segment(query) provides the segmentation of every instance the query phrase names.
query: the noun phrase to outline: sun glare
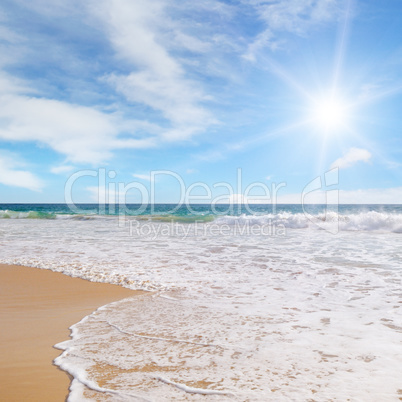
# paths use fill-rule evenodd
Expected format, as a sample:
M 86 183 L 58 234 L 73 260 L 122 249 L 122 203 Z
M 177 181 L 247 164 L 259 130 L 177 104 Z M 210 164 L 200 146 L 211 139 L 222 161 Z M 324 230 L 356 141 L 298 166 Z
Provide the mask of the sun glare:
M 341 100 L 331 97 L 333 98 L 322 99 L 315 104 L 312 109 L 312 118 L 316 127 L 327 132 L 334 131 L 338 129 L 346 124 L 347 117 L 346 108 L 343 102 Z

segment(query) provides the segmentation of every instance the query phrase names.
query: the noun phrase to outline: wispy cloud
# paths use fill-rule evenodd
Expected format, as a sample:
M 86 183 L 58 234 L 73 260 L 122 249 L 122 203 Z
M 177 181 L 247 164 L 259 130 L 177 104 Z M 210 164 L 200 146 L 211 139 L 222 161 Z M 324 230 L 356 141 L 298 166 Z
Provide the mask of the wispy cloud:
M 25 170 L 20 170 L 13 160 L 11 158 L 5 157 L 0 155 L 0 183 L 9 186 L 19 187 L 28 189 L 34 191 L 40 191 L 44 186 L 44 182 L 30 172 Z
M 177 31 L 177 27 L 165 12 L 165 3 L 157 0 L 152 2 L 139 0 L 135 2 L 125 0 L 97 1 L 94 11 L 104 26 L 108 37 L 118 56 L 126 60 L 133 71 L 128 74 L 111 74 L 105 78 L 116 90 L 125 96 L 128 101 L 136 103 L 144 104 L 161 114 L 171 125 L 171 129 L 165 130 L 162 137 L 167 140 L 181 140 L 189 138 L 215 122 L 214 116 L 202 105 L 208 99 L 200 85 L 186 77 L 186 71 L 179 58 L 172 56 L 163 39 L 167 29 L 173 30 L 177 45 L 181 44 L 185 49 L 192 45 L 196 51 L 204 50 L 209 46 L 199 40 L 188 35 Z
M 24 80 L 0 70 L 0 139 L 9 142 L 32 142 L 41 146 L 45 146 L 67 157 L 67 162 L 95 165 L 110 160 L 118 149 L 128 149 L 149 148 L 157 145 L 157 136 L 162 132 L 160 127 L 145 120 L 138 120 L 125 116 L 115 105 L 107 106 L 91 105 L 87 84 L 83 84 L 82 93 L 69 88 L 83 104 L 68 99 L 68 91 L 59 92 L 40 79 L 35 81 Z M 33 70 L 43 63 L 43 42 L 48 47 L 46 53 L 46 67 L 51 64 L 56 75 L 62 76 L 63 85 L 76 79 L 70 74 L 80 72 L 80 59 L 69 49 L 63 48 L 43 29 L 40 34 L 35 29 L 32 38 L 26 35 L 19 25 L 8 20 L 8 13 L 1 15 L 0 5 L 0 19 L 4 26 L 0 33 L 3 41 L 0 45 L 0 50 L 10 42 L 14 42 L 10 52 L 6 51 L 8 63 L 19 65 L 23 72 L 26 61 L 30 57 L 29 65 Z M 62 17 L 61 25 L 65 18 L 74 18 L 78 29 L 89 29 L 80 24 L 82 16 L 77 14 L 77 2 L 69 2 L 68 8 L 64 2 L 57 0 L 52 5 L 51 11 L 46 3 L 41 0 L 33 0 L 26 5 L 34 15 L 40 15 L 39 19 L 46 20 L 49 26 Z M 73 34 L 68 26 L 63 27 L 66 36 Z M 62 56 L 64 61 L 53 59 L 54 55 Z M 62 171 L 53 169 L 54 174 Z M 0 68 L 6 64 L 0 61 Z M 90 43 L 94 39 L 88 38 Z
M 74 166 L 68 165 L 62 165 L 58 166 L 55 166 L 50 169 L 51 173 L 56 174 L 63 174 L 72 172 L 75 168 Z
M 270 1 L 260 0 L 243 0 L 243 3 L 252 6 L 255 10 L 259 18 L 265 22 L 265 30 L 259 33 L 253 42 L 249 46 L 244 56 L 248 61 L 256 61 L 256 56 L 261 49 L 266 48 L 275 49 L 281 44 L 277 34 L 285 32 L 303 36 L 309 30 L 325 22 L 336 19 L 339 14 L 341 0 L 322 0 L 318 1 L 304 0 L 274 0 Z
M 90 1 L 83 7 L 75 0 L 67 3 L 60 0 L 56 0 L 50 9 L 44 0 L 33 0 L 25 5 L 32 13 L 51 27 L 59 21 L 64 35 L 73 35 L 67 21 L 74 21 L 74 29 L 85 33 L 86 41 L 83 45 L 96 47 L 100 57 L 107 57 L 108 69 L 95 68 L 91 72 L 100 74 L 88 80 L 84 78 L 80 89 L 80 75 L 86 74 L 87 58 L 79 56 L 82 48 L 70 49 L 71 41 L 56 41 L 45 29 L 41 31 L 35 30 L 30 38 L 15 21 L 8 21 L 8 12 L 1 15 L 0 39 L 5 43 L 13 44 L 11 53 L 5 48 L 3 53 L 16 65 L 22 66 L 31 59 L 33 68 L 38 68 L 42 63 L 51 64 L 63 85 L 73 82 L 74 88 L 69 88 L 75 99 L 69 99 L 67 90 L 61 94 L 56 87 L 49 88 L 46 80 L 24 81 L 0 70 L 0 139 L 13 142 L 29 141 L 46 146 L 67 157 L 66 162 L 95 165 L 110 160 L 119 149 L 136 149 L 151 148 L 169 142 L 186 140 L 204 131 L 211 125 L 216 123 L 216 119 L 206 106 L 211 98 L 200 81 L 190 77 L 192 67 L 191 53 L 211 53 L 216 45 L 215 36 L 195 35 L 188 18 L 170 18 L 171 11 L 185 13 L 194 8 L 191 2 L 176 3 L 170 7 L 164 0 L 146 1 L 111 0 Z M 228 16 L 231 8 L 213 0 L 206 0 L 195 6 L 203 12 L 214 12 L 219 16 Z M 99 44 L 111 44 L 108 55 Z M 41 47 L 44 42 L 48 48 L 45 57 Z M 19 2 L 13 11 L 18 12 Z M 112 48 L 115 57 L 109 56 Z M 0 60 L 0 68 L 5 64 Z M 117 98 L 116 93 L 124 96 Z
M 17 34 L 10 29 L 4 26 L 0 26 L 0 40 L 10 43 L 17 43 L 23 40 L 23 37 Z
M 372 155 L 368 150 L 357 148 L 350 148 L 346 153 L 331 164 L 331 169 L 335 168 L 344 169 L 351 167 L 359 162 L 363 162 L 368 163 L 370 160 Z
M 341 3 L 339 0 L 322 0 L 318 1 L 304 0 L 273 0 L 268 2 L 264 0 L 249 0 L 249 4 L 255 7 L 261 17 L 272 30 L 279 30 L 302 34 L 313 25 L 327 21 L 334 18 L 334 12 L 339 11 L 338 8 Z
M 150 174 L 132 174 L 133 177 L 138 179 L 151 182 L 152 180 L 152 178 Z
M 238 55 L 242 48 L 242 38 L 233 37 L 233 26 L 227 30 L 238 10 L 238 6 L 228 5 L 216 0 L 205 0 L 194 3 L 188 0 L 169 3 L 163 0 L 145 1 L 111 0 L 89 1 L 84 6 L 76 0 L 67 3 L 56 0 L 50 10 L 44 0 L 33 0 L 25 5 L 33 15 L 56 31 L 60 28 L 63 38 L 57 40 L 47 34 L 47 30 L 34 30 L 32 36 L 21 37 L 22 44 L 16 52 L 26 55 L 22 58 L 26 64 L 28 56 L 33 62 L 32 67 L 37 69 L 45 61 L 52 66 L 52 74 L 56 73 L 62 81 L 60 87 L 73 82 L 61 97 L 57 89 L 43 87 L 48 83 L 38 80 L 30 83 L 32 87 L 21 94 L 40 96 L 42 103 L 62 98 L 65 105 L 79 106 L 81 102 L 87 107 L 92 106 L 88 94 L 94 96 L 97 103 L 93 108 L 105 115 L 108 99 L 113 103 L 114 109 L 122 112 L 120 118 L 104 116 L 116 126 L 116 119 L 121 132 L 125 119 L 135 117 L 136 121 L 128 131 L 133 134 L 133 129 L 146 114 L 148 120 L 142 123 L 154 122 L 152 130 L 141 128 L 141 147 L 154 147 L 167 142 L 187 140 L 205 131 L 218 121 L 208 107 L 212 97 L 210 77 L 231 78 L 233 70 L 223 55 Z M 115 141 L 102 151 L 102 144 L 94 144 L 82 131 L 78 134 L 82 142 L 87 137 L 87 148 L 98 148 L 88 162 L 95 164 L 109 159 L 115 154 L 113 144 L 136 148 L 138 144 L 138 137 L 131 141 Z M 96 52 L 94 60 L 106 61 L 105 69 L 99 68 L 99 63 L 89 63 L 89 58 L 79 52 L 89 47 Z M 86 40 L 81 42 L 83 46 L 71 47 L 73 41 L 64 39 L 76 34 Z M 32 33 L 29 29 L 22 29 L 15 22 L 13 26 L 21 34 Z M 78 162 L 79 156 L 73 157 L 71 152 L 67 152 L 68 160 Z M 47 141 L 47 145 L 59 152 L 70 149 L 63 146 L 56 149 Z M 75 93 L 73 102 L 67 97 L 68 93 Z M 48 49 L 45 55 L 41 47 L 45 42 Z M 74 33 L 69 29 L 74 22 Z M 18 2 L 13 12 L 18 12 Z M 42 139 L 31 139 L 42 143 Z M 80 76 L 84 76 L 81 85 Z M 97 82 L 90 82 L 89 77 Z
M 0 70 L 0 96 L 8 95 L 13 94 L 18 94 L 29 93 L 31 94 L 35 92 L 35 90 L 32 90 L 27 84 L 27 83 L 22 80 L 15 77 Z
M 279 45 L 277 41 L 272 40 L 274 36 L 270 30 L 265 30 L 258 35 L 252 43 L 250 43 L 246 52 L 243 56 L 243 58 L 249 61 L 254 62 L 256 61 L 256 56 L 261 49 L 266 48 L 273 50 L 277 49 Z

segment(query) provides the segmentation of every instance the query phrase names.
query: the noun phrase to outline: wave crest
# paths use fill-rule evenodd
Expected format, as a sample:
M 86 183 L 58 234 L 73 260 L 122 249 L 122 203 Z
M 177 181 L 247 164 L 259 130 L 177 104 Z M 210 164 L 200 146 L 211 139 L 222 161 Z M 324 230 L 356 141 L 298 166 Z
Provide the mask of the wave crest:
M 353 214 L 339 214 L 335 212 L 320 213 L 313 215 L 298 213 L 292 213 L 286 212 L 274 214 L 269 214 L 257 216 L 253 215 L 228 216 L 218 217 L 214 222 L 218 224 L 235 225 L 282 225 L 287 228 L 294 229 L 304 229 L 308 228 L 317 229 L 326 229 L 338 225 L 338 229 L 342 231 L 377 231 L 398 233 L 402 233 L 402 214 L 370 211 Z
M 54 219 L 56 218 L 56 214 L 47 212 L 39 211 L 22 211 L 4 210 L 0 210 L 0 218 L 3 219 Z

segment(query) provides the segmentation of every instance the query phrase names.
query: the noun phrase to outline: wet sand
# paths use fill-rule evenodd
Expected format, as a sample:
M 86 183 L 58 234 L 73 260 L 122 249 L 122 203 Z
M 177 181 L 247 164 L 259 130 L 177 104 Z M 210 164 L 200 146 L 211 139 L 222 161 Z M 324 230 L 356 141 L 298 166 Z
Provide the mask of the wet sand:
M 70 380 L 67 374 L 53 365 L 53 359 L 63 352 L 52 347 L 57 343 L 69 339 L 70 332 L 68 328 L 102 305 L 130 296 L 134 296 L 137 292 L 114 285 L 91 282 L 46 270 L 16 266 L 0 265 L 0 401 L 53 401 L 51 402 L 64 401 L 67 396 Z

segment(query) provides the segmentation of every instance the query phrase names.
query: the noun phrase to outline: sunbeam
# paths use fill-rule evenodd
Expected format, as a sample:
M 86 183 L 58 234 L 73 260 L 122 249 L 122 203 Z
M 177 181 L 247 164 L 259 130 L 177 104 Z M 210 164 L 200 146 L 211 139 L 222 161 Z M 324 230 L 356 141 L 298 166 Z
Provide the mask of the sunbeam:
M 271 72 L 279 78 L 285 83 L 289 86 L 295 89 L 306 98 L 313 101 L 313 97 L 310 91 L 307 90 L 296 78 L 292 77 L 290 73 L 286 71 L 284 67 L 273 61 L 272 59 L 265 57 L 264 61 L 269 67 L 269 71 Z
M 349 34 L 350 23 L 351 19 L 351 11 L 353 0 L 348 0 L 347 5 L 344 16 L 343 23 L 340 30 L 340 37 L 338 41 L 337 49 L 335 53 L 334 69 L 333 73 L 332 88 L 332 92 L 333 94 L 337 91 L 339 83 L 339 78 L 340 76 L 347 44 L 347 38 Z

